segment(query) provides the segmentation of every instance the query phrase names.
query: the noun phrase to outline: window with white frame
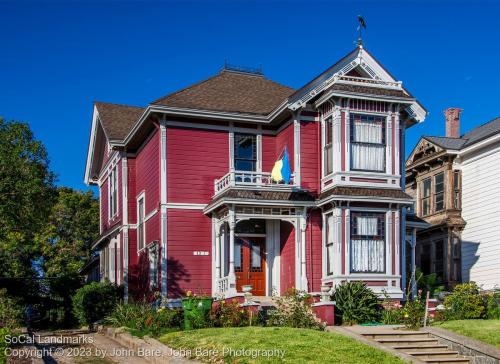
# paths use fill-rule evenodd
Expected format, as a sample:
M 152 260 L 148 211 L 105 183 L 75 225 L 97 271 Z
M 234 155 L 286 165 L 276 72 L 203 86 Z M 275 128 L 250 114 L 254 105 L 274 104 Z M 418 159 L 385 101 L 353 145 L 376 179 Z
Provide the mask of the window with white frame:
M 145 225 L 144 227 L 145 221 L 145 199 L 144 195 L 138 196 L 137 203 L 137 248 L 138 250 L 142 250 L 145 246 Z
M 116 165 L 111 171 L 110 175 L 109 176 L 109 217 L 112 218 L 117 214 L 118 210 L 118 170 Z
M 149 271 L 150 279 L 150 288 L 151 290 L 155 290 L 158 286 L 158 265 L 159 261 L 158 256 L 158 244 L 159 243 L 155 242 L 152 244 L 148 245 L 149 261 L 150 267 Z
M 256 171 L 257 165 L 257 146 L 256 135 L 250 134 L 234 133 L 234 166 L 235 170 L 240 171 Z
M 327 214 L 326 217 L 326 239 L 325 243 L 326 247 L 326 269 L 327 275 L 333 275 L 334 257 L 334 219 L 333 214 Z
M 324 136 L 324 148 L 323 153 L 324 159 L 323 157 L 324 163 L 324 174 L 327 175 L 331 174 L 333 171 L 333 120 L 331 116 L 324 123 L 325 127 Z
M 351 273 L 385 273 L 385 213 L 359 212 L 351 212 Z
M 376 116 L 356 114 L 350 114 L 350 125 L 351 133 L 350 137 L 351 145 L 351 170 L 385 172 L 385 156 L 386 152 L 385 139 L 385 118 L 380 116 Z

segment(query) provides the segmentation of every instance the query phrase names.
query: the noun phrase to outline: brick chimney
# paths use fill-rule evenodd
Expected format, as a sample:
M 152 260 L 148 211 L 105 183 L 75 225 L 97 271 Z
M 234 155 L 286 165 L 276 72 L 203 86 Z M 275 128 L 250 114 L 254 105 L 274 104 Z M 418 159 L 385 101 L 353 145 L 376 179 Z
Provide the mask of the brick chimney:
M 449 108 L 444 111 L 446 124 L 446 137 L 456 138 L 460 138 L 460 115 L 463 109 L 457 108 Z

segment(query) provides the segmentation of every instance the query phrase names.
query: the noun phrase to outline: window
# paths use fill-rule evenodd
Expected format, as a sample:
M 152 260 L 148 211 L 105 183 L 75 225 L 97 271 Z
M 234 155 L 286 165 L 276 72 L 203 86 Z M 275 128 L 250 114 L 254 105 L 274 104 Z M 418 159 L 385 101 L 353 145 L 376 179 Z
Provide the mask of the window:
M 431 186 L 431 178 L 427 178 L 422 181 L 422 194 L 421 203 L 422 215 L 425 216 L 430 214 L 430 206 Z
M 381 273 L 385 272 L 385 213 L 375 213 L 353 212 L 351 215 L 351 273 Z
M 351 169 L 355 170 L 376 171 L 381 172 L 385 171 L 385 121 L 383 117 L 351 114 Z
M 138 199 L 137 204 L 137 212 L 138 216 L 137 223 L 137 248 L 138 250 L 142 250 L 145 246 L 145 232 L 144 225 L 145 213 L 145 209 L 144 196 L 140 196 Z
M 461 208 L 460 197 L 460 172 L 458 171 L 454 171 L 454 208 L 459 209 Z
M 440 173 L 439 173 L 434 177 L 435 181 L 435 189 L 434 200 L 435 212 L 443 211 L 444 207 L 444 173 L 442 172 Z
M 109 217 L 112 218 L 117 214 L 118 206 L 118 200 L 117 202 L 118 194 L 118 179 L 117 166 L 115 166 L 111 171 L 109 178 Z
M 334 255 L 334 221 L 333 214 L 329 214 L 326 219 L 327 223 L 326 224 L 326 250 L 327 260 L 326 258 L 327 264 L 327 275 L 333 275 Z
M 149 245 L 148 248 L 149 262 L 150 266 L 149 268 L 150 288 L 151 290 L 155 290 L 158 286 L 158 265 L 159 261 L 158 256 L 158 244 L 159 243 L 155 242 L 154 243 Z
M 325 175 L 330 175 L 333 171 L 333 120 L 331 117 L 326 120 L 325 125 L 325 135 L 324 158 L 324 171 Z
M 240 171 L 256 171 L 257 158 L 256 145 L 256 135 L 235 133 L 234 136 L 234 164 L 235 170 Z

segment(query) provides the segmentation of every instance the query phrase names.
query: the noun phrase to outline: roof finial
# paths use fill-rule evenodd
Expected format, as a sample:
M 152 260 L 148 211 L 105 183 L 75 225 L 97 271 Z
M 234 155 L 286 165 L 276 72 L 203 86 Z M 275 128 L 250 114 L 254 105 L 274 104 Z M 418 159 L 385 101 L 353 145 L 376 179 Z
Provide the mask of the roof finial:
M 366 31 L 366 23 L 362 15 L 359 15 L 357 16 L 358 20 L 358 24 L 359 22 L 357 29 L 359 33 L 359 36 L 357 42 L 358 47 L 362 48 L 363 46 L 362 31 L 363 27 Z

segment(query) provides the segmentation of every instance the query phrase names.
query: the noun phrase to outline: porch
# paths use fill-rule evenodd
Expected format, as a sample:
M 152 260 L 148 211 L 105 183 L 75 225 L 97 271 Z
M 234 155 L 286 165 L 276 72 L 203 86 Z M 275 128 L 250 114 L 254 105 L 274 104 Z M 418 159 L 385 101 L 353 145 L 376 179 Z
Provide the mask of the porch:
M 306 226 L 307 216 L 305 207 L 278 207 L 236 206 L 232 205 L 213 216 L 213 279 L 212 290 L 214 296 L 234 297 L 242 293 L 242 286 L 252 284 L 254 296 L 266 296 L 279 295 L 290 288 L 295 287 L 301 290 L 309 291 L 308 279 L 306 269 Z

